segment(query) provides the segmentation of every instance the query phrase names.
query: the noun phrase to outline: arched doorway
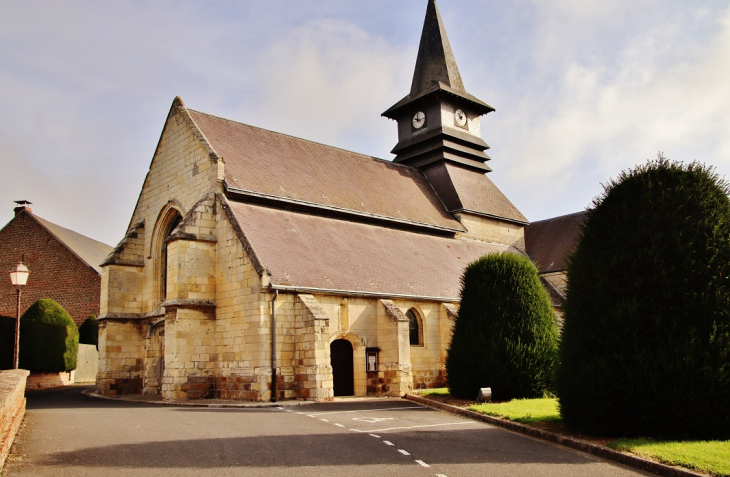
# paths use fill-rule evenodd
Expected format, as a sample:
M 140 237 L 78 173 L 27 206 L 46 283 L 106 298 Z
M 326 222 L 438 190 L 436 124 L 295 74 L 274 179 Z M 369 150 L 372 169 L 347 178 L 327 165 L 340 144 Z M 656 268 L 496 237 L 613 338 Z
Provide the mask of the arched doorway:
M 354 395 L 354 377 L 353 354 L 353 345 L 347 340 L 343 339 L 339 339 L 332 342 L 330 346 L 330 353 L 333 378 L 333 386 L 334 396 L 350 396 Z

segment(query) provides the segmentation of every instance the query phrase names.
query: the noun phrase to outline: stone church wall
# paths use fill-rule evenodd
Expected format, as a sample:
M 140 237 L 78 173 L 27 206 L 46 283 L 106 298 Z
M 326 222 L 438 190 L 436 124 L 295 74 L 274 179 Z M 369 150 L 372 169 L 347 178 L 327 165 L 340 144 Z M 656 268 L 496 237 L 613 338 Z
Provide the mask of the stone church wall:
M 458 235 L 465 238 L 513 246 L 521 251 L 525 251 L 524 226 L 520 224 L 516 224 L 473 214 L 463 212 L 455 214 L 457 218 L 468 231 Z
M 188 122 L 187 113 L 182 111 L 176 101 L 164 129 L 149 172 L 147 176 L 131 223 L 135 224 L 141 221 L 145 222 L 144 250 L 145 256 L 143 300 L 143 312 L 153 311 L 164 299 L 160 294 L 159 280 L 160 270 L 159 260 L 161 245 L 159 237 L 160 215 L 167 205 L 177 209 L 183 218 L 201 198 L 214 191 L 222 191 L 222 186 L 216 182 L 222 175 L 223 163 L 213 158 Z

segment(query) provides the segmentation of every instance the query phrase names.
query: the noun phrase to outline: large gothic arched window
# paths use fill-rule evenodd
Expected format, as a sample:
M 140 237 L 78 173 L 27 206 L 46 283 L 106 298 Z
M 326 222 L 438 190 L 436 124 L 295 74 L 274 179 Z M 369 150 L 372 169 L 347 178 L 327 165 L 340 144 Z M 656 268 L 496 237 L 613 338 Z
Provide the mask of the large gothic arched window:
M 409 340 L 411 346 L 423 346 L 423 331 L 422 322 L 420 316 L 416 310 L 410 309 L 406 314 L 409 320 Z
M 180 213 L 173 209 L 172 213 L 167 218 L 162 230 L 160 245 L 160 256 L 161 260 L 160 275 L 160 283 L 161 301 L 165 302 L 167 294 L 168 266 L 167 247 L 168 249 L 167 239 L 172 233 L 182 220 Z

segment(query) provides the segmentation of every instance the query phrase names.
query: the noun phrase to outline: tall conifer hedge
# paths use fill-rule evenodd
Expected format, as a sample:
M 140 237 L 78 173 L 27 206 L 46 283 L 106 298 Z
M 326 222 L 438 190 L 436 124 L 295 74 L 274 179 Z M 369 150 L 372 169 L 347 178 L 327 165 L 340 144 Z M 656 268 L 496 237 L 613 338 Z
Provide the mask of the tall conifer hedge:
M 552 384 L 553 369 L 557 356 L 558 332 L 554 314 L 547 293 L 540 284 L 536 267 L 527 257 L 512 253 L 486 255 L 468 265 L 461 278 L 461 304 L 453 329 L 453 334 L 445 363 L 450 392 L 453 396 L 475 400 L 480 387 L 491 387 L 493 400 L 541 397 Z
M 708 438 L 730 438 L 730 205 L 728 184 L 707 167 L 698 163 L 686 165 L 661 158 L 621 174 L 617 180 L 609 182 L 588 212 L 579 241 L 568 267 L 568 287 L 560 353 L 561 365 L 557 374 L 557 391 L 562 417 L 572 428 L 600 435 L 631 435 Z

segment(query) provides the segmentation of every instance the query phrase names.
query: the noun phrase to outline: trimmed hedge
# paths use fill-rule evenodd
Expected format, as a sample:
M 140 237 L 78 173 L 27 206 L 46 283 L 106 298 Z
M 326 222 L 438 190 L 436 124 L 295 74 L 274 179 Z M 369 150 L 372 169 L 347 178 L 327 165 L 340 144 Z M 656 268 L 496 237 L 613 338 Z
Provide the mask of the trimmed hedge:
M 710 439 L 730 437 L 730 231 L 730 188 L 710 168 L 696 162 L 686 165 L 661 158 L 623 173 L 614 181 L 610 181 L 588 211 L 575 252 L 569 261 L 567 293 L 560 351 L 561 365 L 557 374 L 557 393 L 563 420 L 574 429 L 596 435 Z
M 82 324 L 79 328 L 79 344 L 87 344 L 96 346 L 98 351 L 98 344 L 99 324 L 96 318 L 96 316 L 92 315 L 87 318 Z
M 21 339 L 20 354 L 21 366 L 36 372 L 57 372 L 70 371 L 76 369 L 79 335 L 78 330 L 71 316 L 55 301 L 48 299 L 41 299 L 29 307 L 21 318 L 21 326 L 25 323 L 29 330 L 25 332 L 21 327 Z M 26 344 L 24 337 L 32 337 L 32 344 Z
M 21 320 L 19 363 L 20 368 L 29 370 L 33 372 L 48 372 L 53 373 L 57 372 L 70 371 L 66 363 L 68 330 L 62 325 L 37 321 Z
M 21 319 L 20 332 L 19 367 L 23 369 L 27 369 L 33 372 L 57 372 L 60 367 L 65 368 L 65 362 L 60 361 L 65 351 L 67 332 L 65 326 Z M 0 316 L 0 369 L 12 369 L 15 331 L 15 318 Z M 53 367 L 47 365 L 54 362 L 59 363 Z
M 445 363 L 450 393 L 454 396 L 467 399 L 475 399 L 480 387 L 491 387 L 493 400 L 541 397 L 552 387 L 553 369 L 557 359 L 558 328 L 548 295 L 540 283 L 537 268 L 527 257 L 512 253 L 486 255 L 468 265 L 461 278 L 461 305 L 453 327 L 453 334 Z

